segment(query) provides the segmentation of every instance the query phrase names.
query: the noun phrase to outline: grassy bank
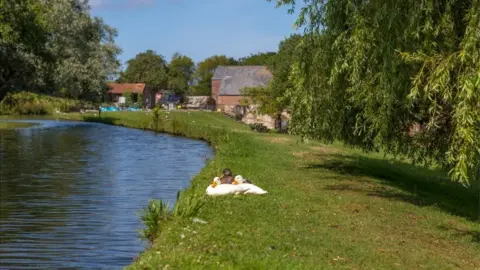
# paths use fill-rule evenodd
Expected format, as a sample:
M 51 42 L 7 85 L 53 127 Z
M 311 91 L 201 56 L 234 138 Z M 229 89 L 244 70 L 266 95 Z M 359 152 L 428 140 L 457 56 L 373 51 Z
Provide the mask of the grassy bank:
M 131 269 L 173 269 L 323 269 L 328 268 L 383 269 L 480 269 L 480 245 L 474 238 L 480 227 L 475 221 L 478 199 L 474 193 L 448 181 L 443 172 L 429 170 L 386 159 L 380 154 L 365 154 L 336 144 L 327 146 L 317 142 L 302 144 L 293 136 L 254 133 L 247 127 L 216 113 L 194 113 L 178 112 L 160 115 L 158 125 L 152 124 L 152 116 L 144 113 L 124 113 L 102 113 L 102 117 L 84 117 L 73 114 L 67 115 L 71 119 L 81 119 L 136 128 L 151 129 L 210 141 L 216 150 L 216 155 L 194 179 L 188 191 L 180 197 L 178 204 L 187 208 L 193 197 L 205 203 L 195 215 L 208 223 L 192 222 L 191 217 L 173 218 L 163 223 L 152 246 L 127 268 Z M 204 198 L 205 188 L 223 167 L 229 167 L 234 173 L 241 174 L 269 192 L 266 196 L 248 196 L 217 198 Z
M 19 128 L 23 128 L 30 127 L 36 125 L 35 123 L 17 122 L 12 122 L 0 121 L 0 130 L 13 129 Z
M 84 101 L 54 97 L 47 95 L 38 94 L 29 92 L 14 92 L 12 93 L 8 93 L 0 103 L 0 115 L 46 115 L 55 113 L 56 110 L 63 112 L 77 111 L 83 108 L 93 107 L 92 103 Z

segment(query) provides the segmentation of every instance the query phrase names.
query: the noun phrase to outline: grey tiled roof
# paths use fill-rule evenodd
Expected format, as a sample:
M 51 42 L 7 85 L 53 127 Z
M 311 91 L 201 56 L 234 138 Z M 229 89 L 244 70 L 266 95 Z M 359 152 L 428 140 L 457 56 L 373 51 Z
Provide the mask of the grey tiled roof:
M 265 66 L 218 66 L 215 71 L 212 80 L 222 80 L 221 85 L 219 91 L 219 95 L 241 95 L 241 90 L 246 87 L 257 87 L 266 86 L 273 76 Z

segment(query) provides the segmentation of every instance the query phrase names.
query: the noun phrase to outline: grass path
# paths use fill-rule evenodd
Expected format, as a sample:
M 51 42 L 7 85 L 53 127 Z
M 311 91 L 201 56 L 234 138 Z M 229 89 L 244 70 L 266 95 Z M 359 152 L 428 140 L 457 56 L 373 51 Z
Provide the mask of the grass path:
M 233 131 L 226 139 L 215 142 L 216 155 L 192 182 L 192 192 L 201 195 L 211 180 L 222 167 L 229 167 L 235 173 L 245 176 L 270 193 L 265 196 L 247 196 L 216 198 L 205 198 L 206 202 L 196 216 L 209 223 L 196 223 L 189 219 L 176 219 L 164 224 L 152 247 L 139 256 L 129 269 L 357 269 L 480 269 L 480 245 L 474 238 L 480 227 L 474 220 L 478 201 L 476 194 L 446 180 L 444 173 L 385 159 L 379 154 L 365 154 L 336 144 L 327 146 L 317 142 L 302 144 L 294 136 L 252 133 L 246 126 L 218 114 L 198 112 L 192 113 L 170 113 L 170 118 L 183 119 L 189 126 L 176 127 L 189 136 L 207 138 L 213 131 L 207 123 Z M 145 127 L 152 118 L 144 113 L 105 113 L 102 119 L 94 118 L 89 120 L 133 127 Z

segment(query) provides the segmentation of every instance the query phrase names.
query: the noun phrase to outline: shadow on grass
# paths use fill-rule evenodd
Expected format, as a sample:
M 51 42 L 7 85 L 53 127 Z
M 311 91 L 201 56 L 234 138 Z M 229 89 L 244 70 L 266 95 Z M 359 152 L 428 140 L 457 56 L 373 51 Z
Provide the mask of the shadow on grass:
M 330 185 L 326 187 L 327 190 L 348 191 L 360 192 L 369 196 L 378 197 L 407 202 L 419 206 L 435 206 L 451 214 L 462 216 L 472 221 L 477 220 L 478 193 L 473 190 L 465 188 L 459 184 L 451 181 L 447 178 L 446 174 L 440 171 L 431 170 L 402 162 L 370 158 L 361 156 L 332 154 L 318 154 L 318 159 L 320 162 L 307 164 L 306 169 L 324 169 L 332 171 L 339 174 L 350 176 L 347 180 L 352 180 L 354 184 L 342 184 Z M 374 178 L 380 180 L 382 185 L 369 185 L 365 189 L 365 179 L 358 179 L 359 176 L 365 176 Z M 390 188 L 394 187 L 398 189 Z
M 472 242 L 476 243 L 480 243 L 480 230 L 471 230 L 467 228 L 458 228 L 453 226 L 441 225 L 437 227 L 439 228 L 439 229 L 447 231 L 452 232 L 455 237 L 468 237 Z

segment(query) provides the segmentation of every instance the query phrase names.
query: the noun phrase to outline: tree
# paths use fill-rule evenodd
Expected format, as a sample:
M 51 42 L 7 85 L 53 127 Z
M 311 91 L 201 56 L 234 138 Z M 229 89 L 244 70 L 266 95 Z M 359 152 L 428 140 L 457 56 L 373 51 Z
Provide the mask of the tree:
M 152 50 L 147 50 L 147 51 L 137 54 L 135 58 L 131 59 L 127 62 L 127 68 L 121 75 L 120 81 L 124 82 L 133 83 L 145 83 L 152 87 L 158 89 L 162 89 L 167 87 L 168 78 L 167 73 L 167 66 L 166 62 L 163 57 Z
M 48 2 L 52 7 L 48 12 L 47 21 L 50 29 L 53 33 L 49 39 L 48 53 L 56 61 L 42 69 L 46 78 L 50 77 L 51 86 L 58 93 L 65 97 L 73 98 L 96 99 L 102 96 L 106 89 L 106 80 L 115 75 L 120 65 L 117 56 L 121 50 L 114 44 L 114 39 L 117 35 L 117 31 L 104 23 L 101 18 L 92 18 L 89 13 L 89 8 L 84 1 L 72 0 L 53 0 Z
M 46 11 L 41 3 L 36 3 L 31 1 L 23 0 L 16 1 L 0 0 L 0 63 L 0 100 L 5 96 L 7 92 L 23 88 L 31 87 L 33 83 L 35 75 L 35 63 L 44 60 L 45 54 L 45 44 L 47 40 L 47 27 L 44 18 Z
M 223 55 L 217 55 L 208 58 L 203 61 L 198 63 L 195 75 L 196 85 L 194 85 L 192 90 L 193 94 L 198 95 L 206 95 L 211 96 L 211 80 L 214 72 L 216 68 L 220 65 L 236 65 L 237 63 L 233 58 L 229 58 Z
M 183 94 L 187 92 L 191 83 L 195 69 L 195 65 L 192 59 L 187 56 L 182 55 L 178 53 L 175 53 L 172 58 L 168 66 L 168 85 L 169 89 L 173 89 L 176 94 Z
M 388 1 L 361 1 L 343 0 L 335 1 L 307 0 L 300 12 L 297 25 L 307 25 L 306 34 L 298 48 L 299 57 L 293 66 L 291 77 L 292 87 L 287 90 L 286 97 L 290 99 L 292 114 L 291 131 L 306 137 L 321 139 L 328 142 L 339 139 L 350 145 L 358 146 L 366 150 L 377 150 L 381 148 L 396 155 L 407 155 L 415 161 L 427 164 L 435 162 L 448 169 L 452 178 L 470 187 L 480 179 L 480 84 L 480 0 L 451 0 L 429 1 L 402 0 Z M 408 135 L 408 129 L 416 122 L 424 127 L 420 134 L 412 137 Z M 278 0 L 277 5 L 296 5 L 296 0 Z
M 293 35 L 280 42 L 278 53 L 270 55 L 265 63 L 274 76 L 267 87 L 262 87 L 246 88 L 242 90 L 243 95 L 251 97 L 253 102 L 256 104 L 261 104 L 259 108 L 261 113 L 270 114 L 276 114 L 281 113 L 282 110 L 288 108 L 289 100 L 285 95 L 286 90 L 292 87 L 291 81 L 289 78 L 296 55 L 295 51 L 297 46 L 300 42 L 302 37 L 299 35 Z
M 291 81 L 289 78 L 292 70 L 292 66 L 296 59 L 296 48 L 302 39 L 301 35 L 296 34 L 291 36 L 284 40 L 279 44 L 279 50 L 277 54 L 270 59 L 268 66 L 273 75 L 273 78 L 271 82 L 270 87 L 272 92 L 272 96 L 271 100 L 275 100 L 277 110 L 288 109 L 289 100 L 285 96 L 286 90 L 292 87 Z
M 241 58 L 238 61 L 238 65 L 244 65 L 242 66 L 251 65 L 268 65 L 271 60 L 277 54 L 274 52 L 265 52 L 267 53 L 262 53 L 252 54 L 249 56 Z
M 0 0 L 0 58 L 2 62 L 0 69 L 0 99 L 9 91 L 24 90 L 36 91 L 51 94 L 60 94 L 68 97 L 97 99 L 105 90 L 105 80 L 116 73 L 119 66 L 117 56 L 120 50 L 114 43 L 116 30 L 103 23 L 102 19 L 90 17 L 88 3 L 80 0 L 60 0 L 40 1 L 24 0 L 14 1 Z

